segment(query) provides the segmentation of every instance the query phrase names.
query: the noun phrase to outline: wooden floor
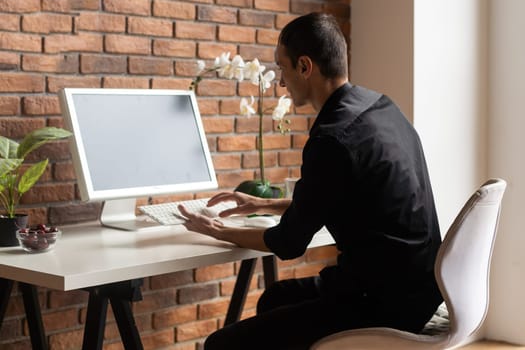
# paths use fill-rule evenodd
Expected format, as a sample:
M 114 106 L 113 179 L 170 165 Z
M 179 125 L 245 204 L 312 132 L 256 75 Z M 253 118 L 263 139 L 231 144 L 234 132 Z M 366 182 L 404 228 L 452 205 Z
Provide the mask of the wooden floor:
M 497 342 L 491 341 L 480 341 L 466 346 L 459 349 L 464 350 L 525 350 L 525 346 L 519 346 L 506 343 Z

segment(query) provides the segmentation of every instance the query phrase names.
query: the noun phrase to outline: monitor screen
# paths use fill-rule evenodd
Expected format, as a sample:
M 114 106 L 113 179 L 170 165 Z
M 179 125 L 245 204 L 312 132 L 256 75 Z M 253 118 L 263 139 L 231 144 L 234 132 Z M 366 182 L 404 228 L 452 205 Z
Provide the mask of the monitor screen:
M 194 93 L 190 91 L 135 89 L 83 89 L 67 88 L 60 91 L 60 100 L 65 123 L 73 133 L 71 148 L 81 198 L 86 201 L 115 199 L 207 190 L 217 188 L 216 177 Z

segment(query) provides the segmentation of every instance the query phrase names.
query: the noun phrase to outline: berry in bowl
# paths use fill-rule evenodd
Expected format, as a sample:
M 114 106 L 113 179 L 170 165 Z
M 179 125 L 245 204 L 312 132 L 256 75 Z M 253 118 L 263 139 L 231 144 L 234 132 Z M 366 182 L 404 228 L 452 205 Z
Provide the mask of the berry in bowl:
M 54 227 L 49 227 L 45 225 L 41 224 L 36 226 L 27 228 L 22 228 L 16 231 L 16 235 L 18 239 L 20 245 L 25 251 L 33 253 L 36 252 L 42 252 L 47 251 L 53 248 L 60 237 L 61 232 L 58 228 Z

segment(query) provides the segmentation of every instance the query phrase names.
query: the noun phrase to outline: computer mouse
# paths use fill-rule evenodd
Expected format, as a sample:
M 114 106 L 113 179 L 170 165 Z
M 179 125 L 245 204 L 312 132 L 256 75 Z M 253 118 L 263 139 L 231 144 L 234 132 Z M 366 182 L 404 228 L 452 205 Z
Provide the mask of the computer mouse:
M 257 227 L 264 228 L 271 227 L 276 225 L 276 220 L 271 217 L 267 216 L 255 216 L 251 217 L 246 217 L 244 220 L 244 226 L 251 227 Z

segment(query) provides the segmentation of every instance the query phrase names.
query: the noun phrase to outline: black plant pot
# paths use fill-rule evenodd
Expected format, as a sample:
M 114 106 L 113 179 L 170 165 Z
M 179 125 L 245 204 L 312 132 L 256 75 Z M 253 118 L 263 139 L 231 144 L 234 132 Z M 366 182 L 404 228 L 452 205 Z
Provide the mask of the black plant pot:
M 0 246 L 5 247 L 13 246 L 17 246 L 19 243 L 16 237 L 16 232 L 19 228 L 23 228 L 27 227 L 28 221 L 28 215 L 24 214 L 15 214 L 15 218 L 9 218 L 4 215 L 0 215 Z

